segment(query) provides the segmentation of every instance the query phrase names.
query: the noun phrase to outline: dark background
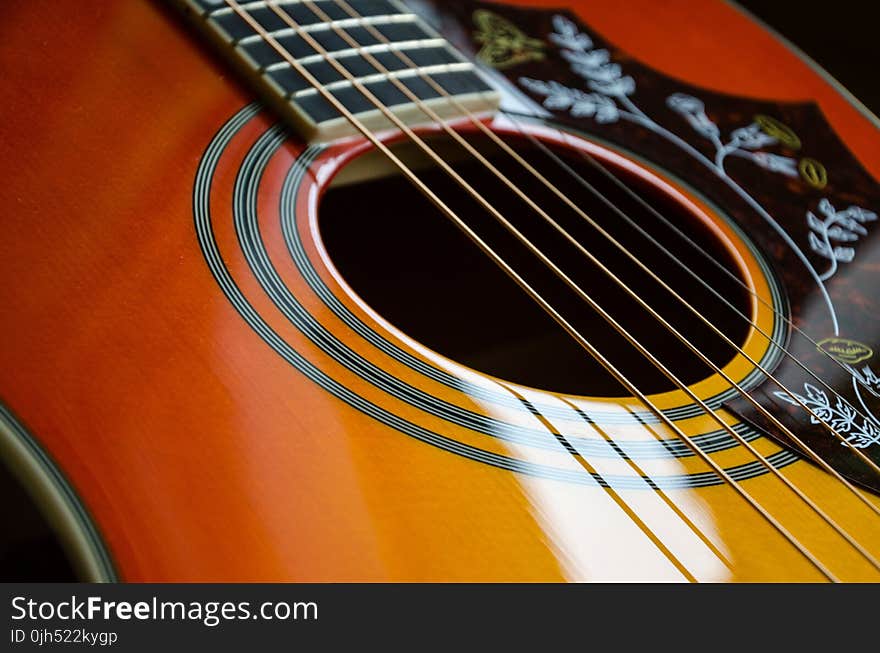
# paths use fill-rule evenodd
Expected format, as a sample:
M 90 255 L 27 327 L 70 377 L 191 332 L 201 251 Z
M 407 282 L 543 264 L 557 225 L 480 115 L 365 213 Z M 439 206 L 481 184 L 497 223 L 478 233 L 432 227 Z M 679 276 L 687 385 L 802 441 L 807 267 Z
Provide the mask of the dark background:
M 737 3 L 759 18 L 796 45 L 833 76 L 876 114 L 880 114 L 880 20 L 880 2 L 876 0 L 831 0 L 824 2 L 817 0 L 741 0 Z M 718 36 L 723 39 L 723 29 Z
M 800 48 L 829 72 L 876 114 L 880 113 L 880 81 L 877 68 L 880 60 L 880 0 L 832 0 L 826 3 L 808 0 L 742 0 L 739 4 L 768 24 Z M 0 581 L 16 580 L 70 580 L 72 573 L 55 541 L 22 490 L 12 480 L 4 468 L 0 465 L 0 530 L 3 534 L 0 538 Z M 725 38 L 722 28 L 718 33 L 718 38 Z M 559 0 L 561 6 L 566 0 Z

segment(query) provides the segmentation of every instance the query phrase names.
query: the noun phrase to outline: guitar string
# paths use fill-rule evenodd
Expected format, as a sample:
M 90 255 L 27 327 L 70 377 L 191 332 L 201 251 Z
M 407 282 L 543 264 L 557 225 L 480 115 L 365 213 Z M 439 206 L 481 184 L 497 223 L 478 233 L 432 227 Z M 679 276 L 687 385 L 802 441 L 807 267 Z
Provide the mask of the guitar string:
M 648 407 L 702 459 L 766 520 L 828 580 L 837 581 L 836 577 L 770 513 L 728 475 L 726 471 L 694 444 L 689 437 L 656 406 L 605 357 L 582 336 L 548 303 L 434 193 L 370 130 L 329 91 L 323 87 L 305 67 L 298 61 L 269 33 L 234 0 L 227 0 L 228 5 L 321 94 L 343 116 L 398 168 L 414 185 L 513 280 L 525 291 L 573 338 L 629 391 Z M 360 83 L 329 56 L 328 61 L 344 75 L 349 77 L 355 88 L 366 96 L 405 134 L 417 142 L 421 142 L 414 133 Z M 317 51 L 328 54 L 309 34 L 297 27 L 297 33 Z M 437 164 L 454 174 L 440 158 Z M 272 10 L 281 15 L 274 5 Z
M 429 148 L 386 107 L 358 80 L 341 64 L 328 56 L 328 52 L 309 34 L 303 31 L 287 12 L 270 2 L 274 12 L 281 17 L 317 52 L 326 58 L 337 70 L 429 155 L 509 231 L 561 279 L 646 357 L 656 367 L 693 400 L 697 402 L 716 422 L 744 446 L 773 474 L 800 498 L 824 521 L 874 566 L 880 570 L 880 564 L 871 555 L 800 489 L 785 477 L 711 409 L 672 373 L 636 339 L 624 329 L 522 234 L 517 230 L 490 204 Z M 673 329 L 673 332 L 698 355 L 703 354 Z M 621 286 L 645 307 L 650 308 L 622 283 Z M 340 36 L 346 36 L 353 45 L 358 46 L 351 38 L 330 22 Z M 548 214 L 543 216 L 559 230 Z M 795 441 L 800 440 L 789 430 L 788 435 Z M 329 22 L 329 16 L 318 14 L 320 18 Z M 435 113 L 432 117 L 446 127 Z M 416 97 L 411 96 L 412 100 L 424 107 Z M 751 400 L 740 388 L 736 386 L 742 395 Z M 535 210 L 541 212 L 540 206 L 532 205 Z M 775 419 L 767 411 L 768 418 Z M 586 250 L 582 250 L 584 254 L 591 255 Z M 519 190 L 515 186 L 511 186 L 513 190 Z M 668 323 L 663 322 L 664 326 L 669 327 Z M 757 402 L 756 407 L 763 409 Z M 845 483 L 842 477 L 837 479 Z M 653 311 L 652 316 L 658 317 Z
M 830 354 L 817 341 L 804 331 L 787 316 L 758 294 L 732 272 L 703 249 L 676 225 L 645 199 L 590 153 L 577 148 L 580 156 L 652 215 L 709 262 L 789 325 L 795 331 L 816 348 L 819 353 L 832 361 L 848 374 L 852 376 L 852 370 L 847 365 Z M 517 118 L 533 118 L 527 114 L 519 114 L 508 110 L 500 109 L 501 113 L 519 128 L 519 132 L 550 157 L 573 178 L 591 192 L 596 192 L 594 187 L 546 145 L 522 127 Z M 772 341 L 777 348 L 781 350 L 815 380 L 844 401 L 863 418 L 870 419 L 854 405 L 836 392 L 829 384 L 806 366 L 783 346 L 772 340 L 772 336 L 760 331 L 765 338 Z M 701 277 L 688 268 L 661 244 L 656 243 L 663 253 L 685 271 L 689 273 L 743 319 L 748 320 L 729 300 L 719 293 Z M 652 236 L 644 231 L 639 225 L 630 218 L 622 216 L 632 227 L 640 232 L 646 239 L 654 240 Z M 564 141 L 568 142 L 569 137 L 567 133 L 555 126 L 552 131 L 557 132 Z M 865 459 L 879 472 L 880 468 L 869 459 Z M 611 203 L 611 209 L 617 208 Z M 758 325 L 752 325 L 759 330 Z
M 658 535 L 652 531 L 644 521 L 637 514 L 635 510 L 626 504 L 619 492 L 606 483 L 603 488 L 612 498 L 620 509 L 624 511 L 628 518 L 638 526 L 652 544 L 658 548 L 661 552 L 688 581 L 693 582 L 697 580 L 684 563 L 677 558 Z M 719 557 L 722 563 L 729 568 L 733 568 L 730 561 L 725 558 L 711 542 L 708 537 L 698 531 L 694 531 L 697 538 L 706 545 L 710 552 Z M 590 473 L 601 478 L 587 460 L 580 461 L 575 457 L 576 461 Z M 686 524 L 693 529 L 697 527 L 688 520 Z M 672 511 L 677 515 L 683 514 L 678 508 Z M 671 502 L 666 495 L 661 492 L 666 500 Z
M 743 314 L 726 298 L 713 288 L 700 276 L 675 257 L 628 216 L 590 184 L 568 166 L 542 142 L 522 127 L 510 112 L 500 110 L 506 116 L 519 132 L 547 153 L 551 154 L 556 162 L 566 165 L 567 171 L 595 195 L 623 218 L 644 237 L 675 261 L 677 265 L 697 280 L 720 299 L 739 316 L 786 356 L 792 359 L 797 365 L 849 406 L 858 416 L 870 421 L 859 408 L 840 395 L 784 347 L 777 342 L 760 327 Z M 578 207 L 572 205 L 565 195 L 552 188 L 550 182 L 524 160 L 490 129 L 481 122 L 476 122 L 475 116 L 454 97 L 450 95 L 427 73 L 419 71 L 421 76 L 439 93 L 450 100 L 459 110 L 466 114 L 479 129 L 509 154 L 526 166 L 529 171 L 575 210 L 580 212 Z M 822 419 L 797 396 L 758 365 L 760 370 L 769 376 L 773 382 L 789 395 L 795 403 L 805 409 L 816 422 L 821 424 L 845 445 L 852 449 L 867 465 L 880 475 L 880 466 L 858 449 L 852 445 L 826 421 Z M 720 268 L 780 317 L 784 317 L 788 323 L 794 326 L 789 319 L 780 313 L 738 278 L 711 257 L 697 245 L 688 239 L 692 247 L 696 248 L 703 256 Z M 389 45 L 389 40 L 372 25 L 366 23 L 364 27 L 376 38 Z M 343 8 L 353 18 L 363 18 L 344 0 L 336 0 L 336 4 Z M 577 148 L 580 154 L 588 159 L 606 175 L 614 176 L 589 154 Z M 396 56 L 413 69 L 419 68 L 404 52 L 397 49 Z M 718 331 L 706 319 L 703 315 L 690 306 L 686 306 L 712 329 Z M 612 177 L 615 182 L 635 197 L 636 193 L 616 177 Z M 824 350 L 820 348 L 821 352 L 833 360 L 843 369 L 849 373 L 848 369 Z M 681 236 L 687 238 L 665 218 L 663 223 L 672 226 Z M 628 250 L 614 243 L 622 251 L 632 257 Z M 880 510 L 870 503 L 871 510 L 880 514 Z M 582 216 L 595 227 L 596 225 L 586 216 Z M 807 452 L 814 460 L 815 454 Z M 642 262 L 633 259 L 638 265 Z M 809 340 L 818 347 L 817 342 Z M 557 130 L 564 137 L 561 130 Z M 644 269 L 650 274 L 650 270 Z
M 614 488 L 612 484 L 606 482 L 603 488 L 607 494 L 627 517 L 631 521 L 637 525 L 656 548 L 661 551 L 690 582 L 697 582 L 696 578 L 678 558 L 660 536 L 655 533 L 639 515 L 636 509 L 627 503 L 623 498 L 620 491 Z M 547 418 L 535 410 L 534 417 L 559 443 L 562 448 L 591 476 L 604 480 L 602 475 L 589 460 L 572 446 L 564 436 L 551 424 Z M 501 382 L 496 380 L 495 382 L 511 394 L 528 409 L 528 401 L 521 393 Z M 712 552 L 718 555 L 711 547 Z M 721 556 L 722 561 L 727 560 Z
M 599 199 L 643 237 L 658 248 L 665 256 L 719 299 L 731 310 L 753 328 L 779 351 L 851 409 L 858 416 L 867 422 L 872 421 L 862 410 L 840 394 L 761 327 L 744 314 L 729 300 L 697 273 L 686 265 L 629 215 L 612 202 L 543 142 L 522 126 L 516 117 L 529 117 L 501 109 L 500 113 L 508 119 L 520 135 L 529 140 L 531 144 L 539 149 L 578 183 Z M 812 344 L 824 355 L 849 374 L 850 370 L 826 351 L 787 316 L 778 310 L 696 243 L 686 234 L 594 156 L 578 147 L 573 147 L 583 159 L 622 190 L 704 258 L 711 263 Z M 857 447 L 831 428 L 832 434 L 836 437 L 875 472 L 880 476 L 880 466 Z M 570 143 L 570 136 L 558 127 L 550 127 L 551 131 L 555 131 L 565 143 Z M 826 420 L 816 420 L 823 425 L 827 425 Z M 801 399 L 794 397 L 801 406 Z M 793 395 L 787 389 L 786 394 Z
M 704 545 L 733 572 L 733 564 L 727 557 L 712 541 L 660 487 L 654 484 L 653 490 L 676 516 L 680 520 L 702 541 Z M 620 445 L 599 425 L 591 422 L 583 410 L 571 401 L 560 395 L 559 400 L 569 406 L 579 417 L 583 421 L 600 435 L 619 456 L 623 460 L 631 467 L 636 474 L 646 479 L 646 482 L 650 481 L 650 477 L 634 459 L 621 450 Z M 651 433 L 658 441 L 662 441 L 662 436 L 654 431 L 649 429 Z M 508 388 L 509 392 L 514 392 L 513 388 Z
M 621 506 L 618 493 L 613 488 L 606 490 L 617 498 L 617 505 L 625 510 L 630 520 L 635 522 L 637 526 L 643 530 L 651 542 L 657 546 L 663 554 L 667 556 L 680 573 L 688 580 L 692 582 L 696 581 L 696 579 L 683 563 L 673 556 L 670 551 L 663 542 L 662 538 L 660 538 L 648 529 L 646 524 L 639 518 L 633 516 L 633 511 L 624 504 Z
M 702 322 L 764 374 L 804 410 L 843 444 L 852 450 L 879 475 L 880 467 L 856 447 L 852 446 L 827 420 L 823 419 L 798 396 L 738 346 L 700 312 L 670 287 L 655 273 L 610 234 L 485 124 L 416 64 L 402 50 L 394 49 L 395 55 L 412 70 L 416 71 L 437 93 L 446 98 L 479 129 L 586 221 L 614 246 L 669 292 Z M 439 122 L 444 130 L 486 166 L 535 210 L 541 214 L 541 210 L 517 187 L 501 175 L 494 166 L 478 153 L 403 84 L 393 77 L 388 78 L 430 117 Z M 876 514 L 880 516 L 880 509 L 863 496 L 858 490 L 789 430 L 767 414 L 798 446 L 807 456 L 846 485 L 847 489 Z M 344 30 L 331 22 L 331 17 L 309 0 L 301 0 L 317 17 L 331 24 L 332 29 L 363 55 L 378 72 L 388 75 L 389 71 Z M 640 228 L 634 220 L 625 214 L 605 196 L 581 178 L 595 195 L 671 257 L 676 258 Z M 740 312 L 713 288 L 714 295 L 719 297 L 771 343 L 807 371 L 807 367 L 782 347 L 758 325 Z M 370 23 L 364 23 L 363 27 L 375 38 L 391 46 L 391 41 Z M 344 10 L 351 18 L 364 18 L 345 0 L 334 0 L 335 4 Z M 679 266 L 701 281 L 704 286 L 711 287 L 697 273 L 675 258 Z M 858 409 L 841 397 L 860 416 L 865 417 Z M 822 381 L 827 388 L 838 397 L 836 392 Z M 541 142 L 530 133 L 530 140 Z M 580 247 L 574 239 L 568 238 L 575 246 Z M 516 124 L 517 129 L 522 133 L 522 127 Z M 766 410 L 756 404 L 760 410 Z
M 783 475 L 746 440 L 734 430 L 649 352 L 560 269 L 490 205 L 479 198 L 484 207 L 561 279 L 646 357 L 651 363 L 704 409 L 706 413 L 756 457 L 764 466 L 811 508 L 814 512 L 876 568 L 880 571 L 880 563 L 799 488 Z M 389 77 L 417 105 L 503 181 L 549 223 L 576 247 L 704 362 L 729 383 L 760 411 L 858 498 L 874 511 L 874 506 L 834 469 L 817 456 L 773 415 L 755 400 L 679 332 L 587 250 L 518 188 L 510 182 L 442 120 L 439 116 L 396 79 Z M 388 75 L 389 71 L 361 47 L 351 36 L 332 22 L 329 16 L 308 0 L 303 0 L 304 4 L 320 19 L 329 23 L 334 30 L 353 47 L 358 48 L 363 56 L 379 71 Z M 272 9 L 293 28 L 298 25 L 287 13 L 270 2 Z M 652 272 L 652 276 L 685 305 L 690 305 Z M 356 78 L 339 63 L 331 60 L 351 82 Z M 477 194 L 455 174 L 462 186 L 472 194 Z M 727 338 L 729 344 L 736 348 L 735 344 Z M 319 54 L 328 55 L 322 48 Z M 715 328 L 719 336 L 724 334 Z M 748 356 L 752 364 L 758 364 Z
M 760 404 L 737 383 L 730 378 L 720 367 L 709 359 L 640 297 L 623 284 L 618 284 L 641 305 L 671 333 L 750 402 L 764 416 L 783 433 L 793 440 L 798 447 L 819 466 L 839 481 L 862 503 L 875 514 L 880 515 L 880 509 L 874 504 L 848 480 L 817 454 L 765 407 Z M 734 343 L 729 337 L 642 262 L 635 257 L 617 240 L 600 227 L 595 226 L 605 237 L 621 251 L 625 254 L 680 303 L 696 316 L 727 344 L 733 348 L 756 368 L 803 407 L 817 423 L 821 424 L 833 435 L 844 444 L 848 445 L 846 439 L 824 419 L 808 406 L 760 363 Z M 603 195 L 597 192 L 597 196 L 621 216 L 622 211 Z M 592 255 L 586 255 L 607 274 L 611 275 L 607 267 L 596 261 Z M 862 455 L 874 469 L 880 470 L 869 457 Z M 856 453 L 861 453 L 857 448 L 851 447 Z

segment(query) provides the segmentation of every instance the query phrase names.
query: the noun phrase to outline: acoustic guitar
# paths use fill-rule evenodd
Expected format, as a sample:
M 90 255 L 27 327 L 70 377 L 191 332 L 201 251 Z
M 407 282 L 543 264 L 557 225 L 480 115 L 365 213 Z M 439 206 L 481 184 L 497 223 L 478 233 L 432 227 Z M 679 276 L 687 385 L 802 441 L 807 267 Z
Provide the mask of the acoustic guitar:
M 83 579 L 146 581 L 880 581 L 880 121 L 803 55 L 735 5 L 717 0 L 625 1 L 180 0 L 175 2 L 110 2 L 62 11 L 55 2 L 10 2 L 2 7 L 2 255 L 0 259 L 0 449 L 7 464 L 45 512 Z

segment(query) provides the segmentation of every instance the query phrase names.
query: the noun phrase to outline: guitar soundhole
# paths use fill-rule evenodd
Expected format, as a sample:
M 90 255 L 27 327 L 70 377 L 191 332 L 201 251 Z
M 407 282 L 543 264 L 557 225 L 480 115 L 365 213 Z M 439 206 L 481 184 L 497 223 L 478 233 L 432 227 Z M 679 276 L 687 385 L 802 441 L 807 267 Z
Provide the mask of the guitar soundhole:
M 334 265 L 354 291 L 378 313 L 409 336 L 442 355 L 487 374 L 516 383 L 560 393 L 610 397 L 630 394 L 403 177 L 394 174 L 331 186 L 324 195 L 319 216 L 321 236 Z M 560 236 L 476 160 L 457 157 L 445 142 L 434 142 L 463 177 L 681 379 L 690 384 L 710 376 L 712 371 L 600 270 Z M 423 181 L 459 215 L 572 324 L 644 392 L 674 390 L 675 386 L 496 222 L 444 172 L 417 158 L 407 157 Z M 637 293 L 720 367 L 730 361 L 736 352 L 549 190 L 494 145 L 470 138 L 495 165 Z M 748 331 L 746 322 L 638 232 L 544 152 L 523 139 L 509 142 L 561 190 L 736 343 L 742 343 Z M 558 152 L 575 172 L 634 220 L 683 264 L 729 300 L 743 314 L 750 315 L 746 291 L 577 153 Z M 676 201 L 617 169 L 623 180 L 689 236 L 704 253 L 732 272 L 737 270 L 728 251 L 701 222 Z M 361 169 L 382 164 L 375 158 Z

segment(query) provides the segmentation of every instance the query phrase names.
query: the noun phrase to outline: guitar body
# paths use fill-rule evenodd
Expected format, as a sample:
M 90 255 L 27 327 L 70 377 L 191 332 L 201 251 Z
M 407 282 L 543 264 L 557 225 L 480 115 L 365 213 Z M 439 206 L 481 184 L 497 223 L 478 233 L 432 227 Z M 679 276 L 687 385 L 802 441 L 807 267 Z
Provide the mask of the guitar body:
M 0 352 L 3 456 L 50 514 L 85 578 L 133 581 L 549 581 L 582 580 L 821 581 L 824 575 L 787 537 L 686 446 L 666 424 L 641 418 L 637 400 L 545 390 L 495 376 L 437 352 L 359 294 L 320 231 L 320 202 L 331 181 L 372 147 L 357 137 L 317 147 L 276 129 L 276 115 L 254 104 L 255 98 L 171 8 L 147 1 L 112 3 L 77 11 L 57 11 L 57 2 L 8 2 L 1 13 L 4 120 L 0 140 L 2 226 Z M 736 160 L 729 175 L 764 206 L 792 212 L 780 224 L 800 223 L 822 197 L 877 211 L 880 140 L 878 125 L 836 86 L 775 36 L 732 5 L 712 0 L 568 1 L 566 17 L 612 48 L 616 62 L 641 70 L 634 102 L 670 80 L 735 127 L 767 114 L 801 140 L 791 177 Z M 760 301 L 746 303 L 760 327 L 794 343 L 790 330 L 768 306 L 792 315 L 817 341 L 835 334 L 820 317 L 808 319 L 817 296 L 795 267 L 734 196 L 699 181 L 710 176 L 684 154 L 664 156 L 664 139 L 631 129 L 555 110 L 528 122 L 529 133 L 556 148 L 588 153 L 677 204 L 712 232 Z M 686 434 L 708 444 L 709 457 L 840 580 L 879 580 L 877 569 L 706 414 L 680 389 L 664 389 L 650 395 Z M 871 553 L 880 556 L 880 520 L 849 488 L 740 407 L 719 399 L 722 419 Z M 573 75 L 548 35 L 557 2 L 507 0 L 490 8 L 540 43 L 501 57 L 492 79 L 511 86 L 557 69 L 561 80 Z M 439 3 L 434 6 L 455 45 L 480 49 L 468 17 L 477 3 Z M 850 275 L 837 318 L 862 326 L 870 311 Z M 381 201 L 351 204 L 352 235 L 381 219 Z M 710 371 L 688 385 L 707 402 L 730 386 Z M 777 367 L 765 340 L 751 330 L 742 337 L 748 355 Z M 873 507 L 880 500 L 858 471 L 844 474 Z M 754 367 L 740 355 L 724 370 L 744 383 Z M 432 294 L 414 290 L 406 307 L 429 314 Z M 499 134 L 516 137 L 517 127 L 501 115 L 486 123 Z M 676 134 L 694 145 L 701 139 L 680 115 Z M 516 90 L 539 106 L 543 99 L 534 83 Z M 838 272 L 871 278 L 856 258 Z M 840 336 L 870 344 L 870 336 L 841 327 Z M 784 378 L 805 397 L 804 382 L 792 373 Z M 476 128 L 462 120 L 456 128 L 473 137 Z

